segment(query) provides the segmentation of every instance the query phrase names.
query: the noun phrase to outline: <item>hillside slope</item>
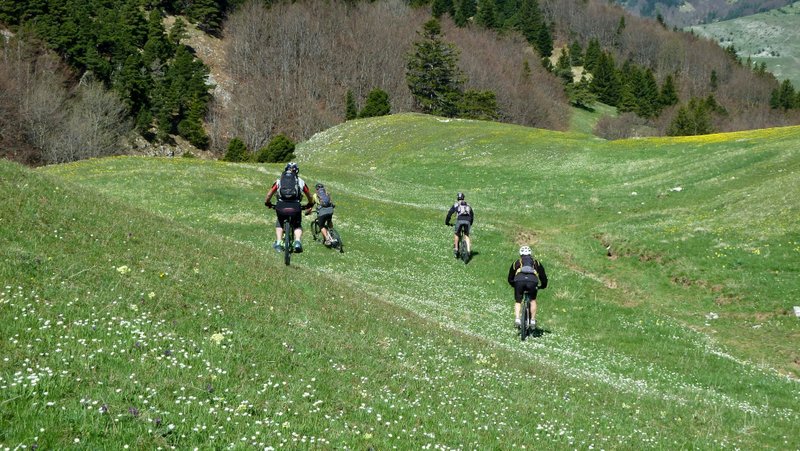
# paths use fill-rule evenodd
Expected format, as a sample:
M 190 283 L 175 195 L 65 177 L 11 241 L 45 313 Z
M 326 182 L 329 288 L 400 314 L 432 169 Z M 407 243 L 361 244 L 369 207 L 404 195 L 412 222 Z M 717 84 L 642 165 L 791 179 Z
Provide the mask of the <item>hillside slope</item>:
M 607 142 L 579 134 L 564 134 L 478 121 L 456 121 L 413 114 L 351 121 L 320 134 L 299 147 L 301 176 L 328 184 L 337 203 L 336 223 L 347 245 L 345 254 L 332 253 L 306 237 L 306 252 L 296 255 L 288 269 L 271 249 L 273 216 L 262 207 L 263 196 L 280 167 L 173 159 L 113 158 L 45 168 L 34 173 L 3 162 L 1 188 L 12 196 L 0 215 L 4 315 L 20 320 L 4 323 L 2 378 L 2 444 L 17 444 L 45 437 L 52 448 L 75 441 L 74 430 L 85 432 L 84 443 L 138 443 L 142 446 L 250 443 L 271 446 L 369 447 L 510 448 L 544 441 L 554 448 L 797 448 L 800 420 L 796 359 L 797 320 L 785 310 L 797 296 L 799 127 L 688 139 Z M 551 277 L 551 286 L 540 294 L 541 336 L 521 344 L 513 331 L 511 292 L 504 279 L 519 242 L 531 244 Z M 450 255 L 451 231 L 443 225 L 445 211 L 460 189 L 476 209 L 475 258 L 465 267 Z M 118 427 L 103 429 L 103 405 L 119 420 Z M 41 382 L 32 386 L 22 368 L 28 366 Z M 220 346 L 210 338 L 219 330 Z
M 702 36 L 709 37 L 719 42 L 722 47 L 734 45 L 742 59 L 751 58 L 754 63 L 766 63 L 768 70 L 781 80 L 789 79 L 795 86 L 800 86 L 800 30 L 797 25 L 800 21 L 800 1 L 790 5 L 767 12 L 725 21 L 690 27 L 689 29 Z

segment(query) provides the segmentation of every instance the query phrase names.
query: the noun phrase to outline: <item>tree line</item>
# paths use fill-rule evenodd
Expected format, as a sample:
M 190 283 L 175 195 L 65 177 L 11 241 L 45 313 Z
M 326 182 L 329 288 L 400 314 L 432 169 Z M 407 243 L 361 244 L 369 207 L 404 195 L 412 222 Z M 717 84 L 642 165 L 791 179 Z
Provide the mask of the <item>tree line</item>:
M 46 141 L 58 135 L 56 124 L 84 110 L 80 102 L 101 102 L 109 113 L 92 118 L 104 127 L 82 127 L 88 133 L 74 139 L 76 143 L 89 142 L 88 130 L 108 130 L 108 138 L 91 140 L 92 154 L 113 152 L 97 143 L 122 139 L 128 126 L 152 142 L 167 142 L 177 134 L 197 146 L 223 153 L 234 137 L 240 140 L 252 158 L 276 158 L 286 152 L 263 152 L 280 135 L 292 143 L 345 120 L 404 111 L 419 111 L 438 115 L 493 120 L 552 129 L 566 129 L 571 105 L 589 109 L 598 101 L 617 107 L 621 115 L 603 122 L 606 137 L 628 136 L 633 125 L 652 134 L 687 134 L 781 125 L 798 121 L 797 92 L 761 68 L 736 58 L 735 49 L 722 49 L 710 40 L 668 29 L 663 21 L 634 18 L 617 6 L 595 0 L 386 0 L 382 1 L 280 2 L 253 0 L 28 0 L 0 3 L 0 21 L 14 31 L 14 38 L 4 40 L 3 57 L 12 64 L 0 71 L 0 84 L 10 87 L 0 98 L 0 139 L 22 148 L 39 149 L 45 161 L 57 161 L 59 152 L 74 158 L 77 153 Z M 230 100 L 213 99 L 208 68 L 185 41 L 188 23 L 212 35 L 221 36 L 225 45 L 225 70 L 234 80 Z M 46 54 L 34 43 L 42 42 L 65 62 L 49 61 L 52 72 L 41 71 Z M 60 93 L 47 101 L 32 95 L 49 91 Z M 19 132 L 11 132 L 10 117 L 20 124 Z

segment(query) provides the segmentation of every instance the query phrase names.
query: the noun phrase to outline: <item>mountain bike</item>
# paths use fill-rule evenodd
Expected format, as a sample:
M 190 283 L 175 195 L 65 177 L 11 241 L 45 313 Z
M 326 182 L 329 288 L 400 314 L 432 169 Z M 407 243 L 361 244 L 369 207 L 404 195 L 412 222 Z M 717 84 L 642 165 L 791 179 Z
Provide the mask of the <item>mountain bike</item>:
M 293 229 L 289 218 L 285 218 L 282 225 L 283 231 L 282 243 L 284 258 L 284 262 L 286 266 L 290 265 L 291 258 L 291 254 L 295 252 L 293 244 Z M 267 204 L 266 206 L 271 209 L 275 209 L 275 205 L 271 204 Z
M 521 341 L 525 341 L 528 336 L 532 331 L 529 330 L 530 314 L 531 299 L 530 294 L 527 290 L 523 294 L 523 302 L 521 315 L 520 336 Z
M 458 235 L 459 239 L 458 244 L 458 257 L 466 264 L 468 263 L 471 257 L 471 253 L 468 247 L 465 236 L 467 236 L 463 232 L 464 225 L 458 228 Z
M 338 249 L 340 253 L 343 253 L 343 244 L 340 235 L 337 230 L 334 229 L 332 222 L 327 229 L 328 233 L 331 243 L 330 247 L 334 249 Z M 319 221 L 319 217 L 318 215 L 311 224 L 312 236 L 315 241 L 317 241 L 318 237 L 322 236 L 322 226 Z M 324 241 L 324 235 L 323 238 Z

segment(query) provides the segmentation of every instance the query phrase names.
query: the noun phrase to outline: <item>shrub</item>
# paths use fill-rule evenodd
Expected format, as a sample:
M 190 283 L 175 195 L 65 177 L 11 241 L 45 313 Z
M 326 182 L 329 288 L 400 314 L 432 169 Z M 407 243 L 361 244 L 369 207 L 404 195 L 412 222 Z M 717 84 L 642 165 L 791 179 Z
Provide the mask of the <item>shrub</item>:
M 290 138 L 282 134 L 275 135 L 266 147 L 260 149 L 257 155 L 257 161 L 260 163 L 287 162 L 294 158 L 294 152 L 296 145 Z
M 484 120 L 496 120 L 499 116 L 499 111 L 497 105 L 495 93 L 491 91 L 487 91 L 467 90 L 458 102 L 458 116 L 462 118 Z
M 389 114 L 391 107 L 388 93 L 382 90 L 376 88 L 369 93 L 364 107 L 358 116 L 361 118 L 382 116 Z
M 242 140 L 238 138 L 233 138 L 229 143 L 227 150 L 223 158 L 224 161 L 235 162 L 244 162 L 249 161 L 250 157 L 248 150 L 246 146 Z

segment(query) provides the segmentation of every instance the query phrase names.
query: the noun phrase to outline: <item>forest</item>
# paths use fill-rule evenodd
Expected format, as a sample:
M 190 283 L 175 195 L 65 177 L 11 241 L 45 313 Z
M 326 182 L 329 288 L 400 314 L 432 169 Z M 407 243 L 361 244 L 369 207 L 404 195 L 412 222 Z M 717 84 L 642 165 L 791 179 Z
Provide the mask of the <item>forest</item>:
M 295 2 L 197 0 L 192 2 L 149 0 L 32 0 L 0 3 L 0 22 L 4 37 L 0 73 L 0 143 L 4 156 L 32 164 L 54 163 L 127 152 L 138 139 L 154 145 L 170 145 L 179 137 L 199 149 L 222 155 L 233 139 L 243 143 L 251 157 L 261 153 L 278 137 L 298 141 L 348 119 L 408 111 L 503 122 L 565 131 L 573 108 L 592 109 L 598 101 L 617 108 L 618 117 L 601 120 L 595 133 L 606 138 L 622 138 L 645 130 L 654 135 L 681 135 L 740 130 L 799 123 L 800 93 L 759 66 L 737 57 L 734 49 L 668 27 L 662 20 L 637 18 L 619 6 L 596 0 L 415 0 Z M 215 63 L 227 78 L 224 91 L 210 75 L 210 68 L 186 39 L 189 30 L 196 30 L 225 49 Z

